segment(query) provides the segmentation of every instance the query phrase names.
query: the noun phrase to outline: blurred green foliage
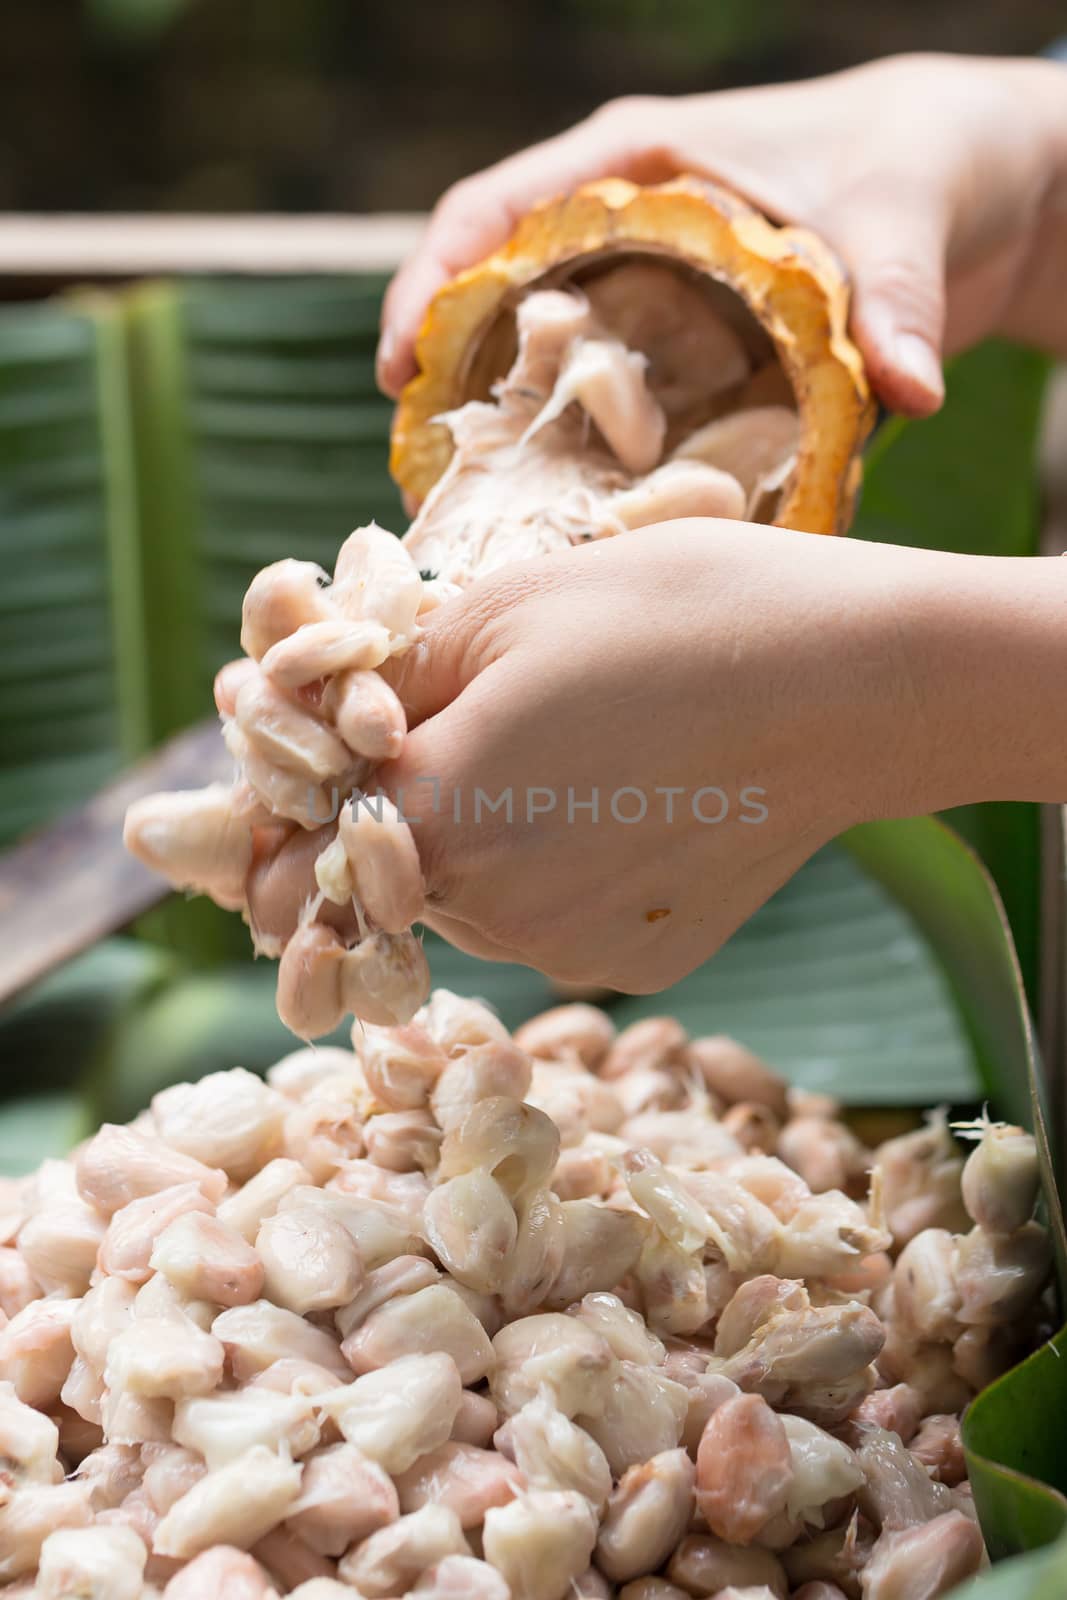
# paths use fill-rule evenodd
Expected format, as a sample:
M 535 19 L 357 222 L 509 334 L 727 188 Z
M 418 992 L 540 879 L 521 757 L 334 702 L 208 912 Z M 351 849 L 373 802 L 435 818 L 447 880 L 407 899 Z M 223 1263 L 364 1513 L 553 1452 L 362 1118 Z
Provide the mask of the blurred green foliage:
M 828 0 L 806 8 L 776 0 L 440 0 L 408 0 L 405 5 L 341 0 L 41 0 L 7 7 L 0 65 L 0 208 L 31 210 L 401 210 L 429 208 L 447 184 L 513 150 L 558 131 L 620 93 L 678 94 L 814 75 L 902 49 L 1033 53 L 1064 30 L 1059 0 L 940 0 L 935 6 L 887 0 Z
M 781 47 L 805 32 L 805 12 L 780 0 L 717 0 L 713 5 L 704 0 L 567 0 L 574 17 L 613 28 L 619 34 L 633 38 L 659 63 L 691 66 L 695 63 L 712 66 L 727 62 L 742 64 Z
M 89 24 L 106 35 L 113 35 L 125 42 L 147 43 L 156 39 L 190 4 L 192 0 L 83 0 Z

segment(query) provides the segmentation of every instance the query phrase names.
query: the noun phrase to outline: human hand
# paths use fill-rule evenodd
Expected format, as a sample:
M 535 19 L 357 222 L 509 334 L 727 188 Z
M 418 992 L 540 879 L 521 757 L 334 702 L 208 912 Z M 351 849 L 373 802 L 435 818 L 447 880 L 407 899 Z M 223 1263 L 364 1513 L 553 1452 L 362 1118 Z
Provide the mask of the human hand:
M 998 559 L 803 536 L 769 526 L 700 520 L 672 522 L 498 572 L 428 616 L 421 640 L 388 667 L 411 726 L 401 757 L 374 775 L 411 822 L 429 895 L 424 921 L 458 946 L 483 957 L 522 961 L 555 978 L 639 992 L 664 988 L 705 959 L 818 847 L 851 824 L 986 799 L 1062 800 L 1067 794 L 1067 756 L 1059 733 L 1067 636 L 1067 565 L 1057 559 Z M 313 862 L 333 827 L 259 850 L 246 887 L 254 923 L 284 940 L 314 885 Z M 599 791 L 599 820 L 587 809 L 594 787 Z M 511 790 L 512 818 L 498 803 Z
M 1041 61 L 924 55 L 888 58 L 829 77 L 793 84 L 674 98 L 634 97 L 610 102 L 580 125 L 454 185 L 437 205 L 421 244 L 392 282 L 384 305 L 378 372 L 382 389 L 394 396 L 414 371 L 413 343 L 429 301 L 440 285 L 502 244 L 530 205 L 597 177 L 616 175 L 653 183 L 687 171 L 725 182 L 779 221 L 805 224 L 835 248 L 853 277 L 852 329 L 879 397 L 892 408 L 918 416 L 936 410 L 942 398 L 941 359 L 996 331 L 1067 355 L 1067 301 L 1061 291 L 1067 244 L 1067 84 L 1062 65 Z

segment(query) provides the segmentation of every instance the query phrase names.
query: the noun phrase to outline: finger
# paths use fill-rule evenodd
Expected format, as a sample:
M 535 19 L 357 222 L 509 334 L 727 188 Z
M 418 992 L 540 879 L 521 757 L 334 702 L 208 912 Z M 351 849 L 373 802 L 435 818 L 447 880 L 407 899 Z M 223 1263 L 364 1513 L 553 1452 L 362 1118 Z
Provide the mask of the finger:
M 394 399 L 416 370 L 413 346 L 427 308 L 434 294 L 458 272 L 478 262 L 506 241 L 525 212 L 538 202 L 570 190 L 587 181 L 607 175 L 649 177 L 653 156 L 643 151 L 639 118 L 601 114 L 454 185 L 441 199 L 416 250 L 397 272 L 385 296 L 376 370 L 380 387 Z M 654 176 L 667 176 L 660 159 Z
M 431 628 L 402 654 L 386 662 L 379 670 L 401 701 L 410 731 L 451 704 L 471 680 L 476 670 L 472 663 L 465 619 L 460 617 L 452 624 Z
M 254 661 L 242 656 L 223 665 L 216 674 L 213 687 L 214 698 L 219 715 L 232 716 L 235 710 L 237 696 L 242 686 L 258 673 L 258 666 Z
M 874 177 L 835 201 L 833 215 L 815 224 L 845 260 L 853 279 L 851 330 L 862 352 L 875 391 L 886 406 L 909 415 L 922 416 L 937 411 L 945 396 L 941 364 L 945 321 L 945 287 L 948 216 L 943 194 L 932 184 Z
M 496 882 L 504 863 L 487 868 L 488 850 L 504 823 L 494 808 L 485 815 L 471 813 L 482 806 L 479 745 L 492 707 L 509 696 L 506 662 L 494 662 L 451 703 L 410 731 L 399 757 L 377 768 L 373 781 L 411 828 L 419 858 L 428 912 L 480 923 L 476 908 L 485 904 L 486 872 Z M 479 865 L 476 871 L 469 870 L 474 844 Z
M 254 861 L 246 885 L 251 924 L 257 935 L 285 941 L 292 935 L 304 905 L 319 893 L 314 870 L 316 857 L 335 837 L 336 825 L 331 823 L 315 831 L 300 830 L 274 852 L 266 852 Z M 317 920 L 327 923 L 347 938 L 357 931 L 355 916 L 350 905 L 340 906 L 326 900 L 321 907 Z
M 443 906 L 445 916 L 455 916 L 454 900 L 463 885 L 454 870 L 453 854 L 459 838 L 459 824 L 452 821 L 456 807 L 449 762 L 445 758 L 451 746 L 453 723 L 464 720 L 454 707 L 431 719 L 409 734 L 399 758 L 381 765 L 374 773 L 374 787 L 392 803 L 401 819 L 408 825 L 417 850 L 425 895 L 424 906 L 428 916 L 437 915 Z
M 509 609 L 536 586 L 552 580 L 543 574 L 547 563 L 540 563 L 537 570 L 516 568 L 474 583 L 469 589 L 429 613 L 420 638 L 403 653 L 390 659 L 379 669 L 401 701 L 411 730 L 452 704 L 469 684 L 491 665 L 502 644 L 502 625 Z

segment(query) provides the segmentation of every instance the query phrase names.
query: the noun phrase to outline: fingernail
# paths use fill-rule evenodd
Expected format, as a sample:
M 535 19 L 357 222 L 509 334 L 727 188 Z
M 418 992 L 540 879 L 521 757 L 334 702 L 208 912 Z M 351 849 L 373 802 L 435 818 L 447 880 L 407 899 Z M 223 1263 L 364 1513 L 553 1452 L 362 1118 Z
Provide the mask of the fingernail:
M 396 352 L 397 342 L 395 334 L 392 328 L 387 328 L 382 331 L 379 341 L 376 356 L 376 363 L 379 373 L 383 373 L 391 364 Z
M 944 391 L 943 375 L 939 359 L 927 341 L 915 334 L 905 332 L 897 335 L 892 343 L 892 361 L 900 375 L 919 385 L 933 397 L 940 399 Z

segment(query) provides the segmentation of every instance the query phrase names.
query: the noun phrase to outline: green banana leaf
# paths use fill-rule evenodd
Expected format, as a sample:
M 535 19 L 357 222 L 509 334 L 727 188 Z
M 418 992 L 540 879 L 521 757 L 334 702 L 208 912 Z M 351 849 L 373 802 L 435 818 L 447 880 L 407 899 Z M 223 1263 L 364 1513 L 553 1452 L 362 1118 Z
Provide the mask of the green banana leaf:
M 891 420 L 880 428 L 867 455 L 862 496 L 852 536 L 869 540 L 983 555 L 1026 556 L 1039 551 L 1039 512 L 1036 465 L 1042 407 L 1050 365 L 1045 356 L 995 339 L 947 364 L 946 403 L 939 414 L 923 421 Z M 1031 1003 L 1038 1002 L 1040 906 L 1040 825 L 1037 805 L 1001 802 L 956 808 L 945 817 L 973 845 L 992 872 L 1007 909 Z
M 294 555 L 331 568 L 337 548 L 355 522 L 376 519 L 399 532 L 405 519 L 386 467 L 391 405 L 375 390 L 374 359 L 383 278 L 191 281 L 138 287 L 126 298 L 126 317 L 139 472 L 139 516 L 146 562 L 147 655 L 153 737 L 161 738 L 211 709 L 210 683 L 219 666 L 239 652 L 241 599 L 254 572 L 271 561 Z
M 130 1121 L 162 1087 L 240 1065 L 260 1072 L 302 1045 L 279 1020 L 274 1001 L 276 964 L 263 962 L 189 974 L 153 994 L 145 993 L 101 1040 L 82 1078 L 82 1095 L 94 1121 Z M 350 1028 L 341 1028 L 317 1043 L 349 1045 Z
M 943 973 L 929 947 L 888 891 L 857 865 L 846 847 L 835 843 L 819 853 L 704 966 L 662 995 L 614 998 L 608 1005 L 619 1026 L 669 1010 L 693 1035 L 723 1031 L 739 1038 L 798 1084 L 838 1096 L 853 1106 L 917 1106 L 935 1101 L 974 1102 L 984 1093 L 965 1029 Z M 549 984 L 523 967 L 477 964 L 437 939 L 426 943 L 435 982 L 467 992 L 480 980 L 484 994 L 511 1025 L 555 1001 Z
M 74 1090 L 56 1093 L 23 1095 L 4 1103 L 0 1110 L 0 1174 L 18 1176 L 32 1171 L 46 1158 L 62 1156 L 93 1131 L 94 1125 L 90 1105 L 84 1094 Z
M 1067 1538 L 1061 1537 L 1055 1544 L 1029 1555 L 1003 1562 L 973 1581 L 955 1590 L 948 1600 L 1061 1600 L 1067 1592 Z
M 80 1077 L 117 1022 L 136 1000 L 157 993 L 180 973 L 180 964 L 166 953 L 135 939 L 118 938 L 104 941 L 41 980 L 0 1013 L 0 1096 L 10 1093 L 12 1085 L 32 1084 L 35 1093 L 70 1088 Z
M 0 586 L 0 844 L 58 814 L 104 782 L 144 743 L 145 732 L 138 666 L 139 638 L 127 628 L 139 586 L 136 528 L 132 512 L 132 458 L 118 310 L 113 303 L 92 308 L 50 305 L 0 309 L 0 554 L 5 578 Z
M 148 997 L 167 990 L 181 967 L 170 955 L 143 941 L 126 938 L 107 940 L 48 976 L 0 1013 L 0 1174 L 19 1175 L 35 1168 L 45 1157 L 62 1155 L 101 1120 L 84 1084 L 91 1066 Z
M 1067 1329 L 1039 1348 L 1029 1358 L 984 1391 L 969 1408 L 963 1430 L 968 1469 L 987 1544 L 994 1560 L 1025 1550 L 1043 1546 L 1067 1533 L 1067 1463 L 1064 1459 L 1062 1420 L 1067 1409 Z

